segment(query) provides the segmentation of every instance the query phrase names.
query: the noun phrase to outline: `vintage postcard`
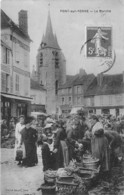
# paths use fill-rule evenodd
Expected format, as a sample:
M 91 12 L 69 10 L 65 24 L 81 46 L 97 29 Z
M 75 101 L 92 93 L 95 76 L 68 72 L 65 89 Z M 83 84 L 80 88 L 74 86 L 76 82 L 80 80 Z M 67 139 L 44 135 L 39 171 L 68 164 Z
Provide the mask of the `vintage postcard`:
M 1 58 L 0 71 L 1 85 L 0 89 L 1 105 L 1 116 L 0 120 L 1 130 L 1 195 L 52 195 L 87 194 L 85 195 L 102 194 L 124 194 L 124 0 L 26 0 L 1 0 Z

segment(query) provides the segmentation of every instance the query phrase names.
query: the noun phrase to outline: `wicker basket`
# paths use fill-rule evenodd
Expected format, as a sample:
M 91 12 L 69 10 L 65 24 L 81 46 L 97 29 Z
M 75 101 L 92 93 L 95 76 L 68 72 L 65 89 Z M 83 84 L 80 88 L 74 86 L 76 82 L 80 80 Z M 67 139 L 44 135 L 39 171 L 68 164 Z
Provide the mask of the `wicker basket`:
M 83 166 L 88 169 L 97 169 L 99 165 L 99 159 L 92 159 L 90 160 L 83 160 Z
M 48 172 L 47 170 L 44 174 L 44 180 L 48 183 L 55 183 L 56 179 L 56 174 L 52 175 L 48 174 Z M 54 173 L 56 172 L 52 170 L 48 170 L 52 172 L 51 173 L 53 172 Z
M 56 186 L 55 185 L 51 185 L 51 187 L 49 184 L 49 186 L 45 184 L 42 184 L 40 188 L 42 192 L 42 195 L 55 195 L 56 193 Z
M 75 195 L 76 194 L 76 190 L 78 186 L 79 185 L 73 182 L 71 184 L 70 182 L 68 183 L 69 182 L 64 182 L 57 179 L 56 182 L 57 191 L 59 195 Z
M 44 175 L 44 181 L 46 181 L 48 183 L 55 183 L 56 179 L 56 177 L 49 177 L 46 175 Z

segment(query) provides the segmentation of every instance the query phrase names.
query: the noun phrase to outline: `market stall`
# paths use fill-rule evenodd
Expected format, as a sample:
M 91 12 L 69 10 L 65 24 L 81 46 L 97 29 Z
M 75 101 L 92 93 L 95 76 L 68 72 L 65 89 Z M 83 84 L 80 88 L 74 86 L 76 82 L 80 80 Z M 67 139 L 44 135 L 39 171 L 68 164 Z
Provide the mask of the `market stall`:
M 69 165 L 67 167 L 61 168 L 60 168 L 56 171 L 51 170 L 47 170 L 44 174 L 44 183 L 41 185 L 40 190 L 42 191 L 42 195 L 50 194 L 57 195 L 67 195 L 74 194 L 79 195 L 83 193 L 86 193 L 97 179 L 98 179 L 100 168 L 99 159 L 95 159 L 90 155 L 84 155 L 81 162 L 79 163 L 76 162 L 78 161 L 71 161 Z

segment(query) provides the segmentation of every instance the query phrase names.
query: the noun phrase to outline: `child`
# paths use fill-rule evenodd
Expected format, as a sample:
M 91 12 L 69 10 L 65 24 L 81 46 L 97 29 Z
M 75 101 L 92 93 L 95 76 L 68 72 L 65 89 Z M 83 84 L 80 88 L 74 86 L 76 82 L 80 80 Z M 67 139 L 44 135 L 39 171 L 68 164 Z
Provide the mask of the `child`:
M 47 136 L 43 135 L 42 136 L 40 141 L 38 141 L 38 145 L 39 145 L 43 146 L 41 147 L 42 149 L 42 157 L 43 167 L 43 171 L 45 171 L 51 168 L 51 162 L 50 164 L 51 160 L 51 154 L 48 142 L 48 140 Z

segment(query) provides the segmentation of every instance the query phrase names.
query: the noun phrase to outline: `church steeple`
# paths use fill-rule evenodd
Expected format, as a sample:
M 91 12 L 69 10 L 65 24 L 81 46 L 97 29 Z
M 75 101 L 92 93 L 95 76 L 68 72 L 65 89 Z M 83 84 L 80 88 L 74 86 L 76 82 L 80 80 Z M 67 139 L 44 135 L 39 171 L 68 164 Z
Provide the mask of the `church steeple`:
M 59 49 L 60 51 L 60 48 L 58 44 L 58 42 L 56 36 L 54 36 L 53 31 L 51 19 L 50 14 L 50 10 L 48 13 L 47 23 L 45 35 L 43 35 L 41 45 L 42 48 L 46 47 L 44 48 L 48 47 L 47 48 Z
M 56 113 L 57 109 L 57 104 L 58 106 L 57 99 L 57 94 L 58 88 L 61 84 L 65 83 L 66 79 L 66 63 L 65 58 L 61 49 L 60 48 L 56 35 L 56 34 L 52 25 L 52 19 L 50 15 L 50 11 L 48 12 L 46 28 L 44 31 L 46 33 L 43 33 L 42 40 L 40 46 L 38 50 L 37 59 L 36 57 L 37 63 L 37 79 L 40 85 L 41 83 L 45 86 L 46 90 L 46 110 L 48 114 Z
M 53 36 L 53 32 L 51 20 L 50 13 L 50 11 L 48 11 L 47 25 L 46 30 L 46 34 L 44 35 L 49 36 L 49 35 Z

